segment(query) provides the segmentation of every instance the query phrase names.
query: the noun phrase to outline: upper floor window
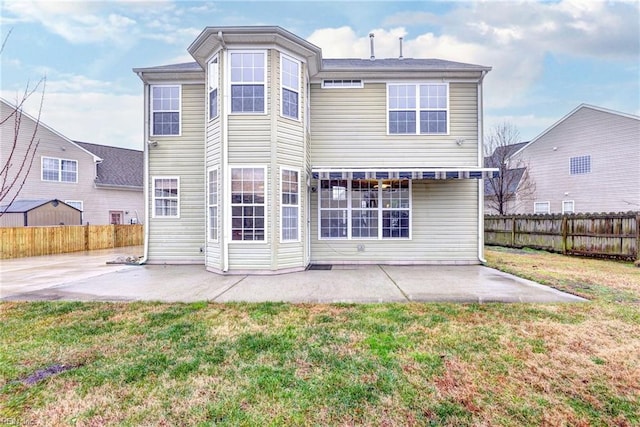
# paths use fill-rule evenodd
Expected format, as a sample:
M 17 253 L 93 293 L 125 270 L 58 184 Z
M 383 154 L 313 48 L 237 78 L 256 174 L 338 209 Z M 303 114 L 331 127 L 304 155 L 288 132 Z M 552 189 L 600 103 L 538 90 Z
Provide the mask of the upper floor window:
M 281 87 L 282 93 L 281 112 L 283 116 L 296 119 L 299 119 L 299 109 L 300 63 L 286 56 L 281 55 Z
M 179 178 L 175 177 L 153 177 L 153 218 L 158 217 L 179 218 Z
M 266 56 L 265 52 L 239 51 L 230 52 L 231 96 L 231 112 L 236 113 L 240 112 L 265 113 Z
M 208 71 L 208 79 L 209 101 L 209 119 L 212 119 L 218 116 L 218 93 L 219 71 L 218 56 L 216 56 L 209 62 Z
M 180 103 L 181 87 L 177 85 L 166 86 L 168 85 L 156 86 L 151 86 L 151 134 L 155 136 L 170 135 L 180 135 Z
M 448 83 L 425 83 L 423 84 L 388 84 L 388 133 L 393 134 L 448 134 Z
M 588 156 L 584 156 L 574 157 L 570 158 L 570 171 L 571 175 L 580 174 L 591 173 L 591 159 L 590 155 L 586 155 Z
M 78 183 L 78 163 L 76 160 L 58 159 L 59 158 L 42 157 L 42 161 L 41 176 L 43 181 L 52 181 L 59 182 Z

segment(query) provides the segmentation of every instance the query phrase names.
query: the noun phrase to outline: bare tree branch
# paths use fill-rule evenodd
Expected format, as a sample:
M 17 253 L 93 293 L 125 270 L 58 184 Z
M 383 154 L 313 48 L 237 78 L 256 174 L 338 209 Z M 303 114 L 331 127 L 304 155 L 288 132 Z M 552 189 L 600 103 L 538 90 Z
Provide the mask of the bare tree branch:
M 512 124 L 505 122 L 495 126 L 487 135 L 485 143 L 485 166 L 499 168 L 499 177 L 487 179 L 485 183 L 485 200 L 488 207 L 499 214 L 504 215 L 514 212 L 520 204 L 529 201 L 535 193 L 535 185 L 528 171 L 528 164 L 522 160 L 512 158 L 513 154 L 523 147 L 518 129 Z
M 17 198 L 25 184 L 31 170 L 40 141 L 37 137 L 44 100 L 44 96 L 46 85 L 46 77 L 42 77 L 32 88 L 28 82 L 21 95 L 16 96 L 15 104 L 11 106 L 7 103 L 9 110 L 0 119 L 0 127 L 5 128 L 11 126 L 12 132 L 11 143 L 11 147 L 2 146 L 2 166 L 0 170 L 0 205 L 5 206 L 0 211 L 0 217 L 4 214 L 8 208 Z M 38 111 L 32 131 L 25 135 L 21 130 L 23 114 L 23 107 L 26 101 L 38 91 L 41 91 Z M 11 31 L 9 31 L 2 44 L 1 53 L 4 49 Z M 13 118 L 13 123 L 9 122 Z

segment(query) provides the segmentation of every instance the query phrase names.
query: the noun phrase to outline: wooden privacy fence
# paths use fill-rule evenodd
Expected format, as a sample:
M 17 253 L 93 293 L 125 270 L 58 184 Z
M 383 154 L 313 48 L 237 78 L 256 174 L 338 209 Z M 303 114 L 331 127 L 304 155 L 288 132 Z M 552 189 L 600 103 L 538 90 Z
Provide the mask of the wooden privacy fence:
M 552 215 L 531 215 L 485 216 L 485 244 L 512 247 L 527 247 L 568 254 L 574 254 L 603 257 L 611 257 L 627 259 L 640 259 L 640 212 L 626 212 L 628 213 Z
M 0 259 L 4 259 L 54 254 L 139 245 L 143 245 L 143 225 L 136 224 L 132 225 L 101 225 L 67 226 L 27 227 L 6 227 L 0 228 Z

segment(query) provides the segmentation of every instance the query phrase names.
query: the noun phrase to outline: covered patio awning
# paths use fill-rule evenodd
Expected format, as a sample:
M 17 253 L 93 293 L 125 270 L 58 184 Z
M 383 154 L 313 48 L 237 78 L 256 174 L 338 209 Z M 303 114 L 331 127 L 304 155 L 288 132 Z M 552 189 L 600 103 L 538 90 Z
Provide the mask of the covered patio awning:
M 453 167 L 445 168 L 377 168 L 347 168 L 325 167 L 312 167 L 312 175 L 313 179 L 400 179 L 423 180 L 466 179 L 473 179 L 494 178 L 499 176 L 498 168 Z

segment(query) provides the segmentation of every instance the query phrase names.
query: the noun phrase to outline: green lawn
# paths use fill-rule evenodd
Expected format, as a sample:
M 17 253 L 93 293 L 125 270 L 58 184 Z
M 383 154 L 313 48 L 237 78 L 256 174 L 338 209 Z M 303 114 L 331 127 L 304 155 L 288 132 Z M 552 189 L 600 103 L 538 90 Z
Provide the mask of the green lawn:
M 566 257 L 542 252 L 488 249 L 488 264 L 592 299 L 588 304 L 377 304 L 361 305 L 228 304 L 80 303 L 70 302 L 0 303 L 0 424 L 55 425 L 607 425 L 639 425 L 640 419 L 640 269 L 629 263 Z

